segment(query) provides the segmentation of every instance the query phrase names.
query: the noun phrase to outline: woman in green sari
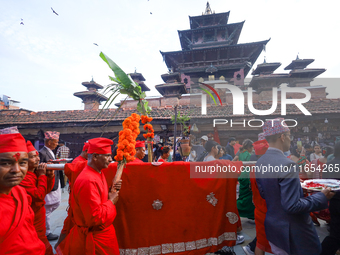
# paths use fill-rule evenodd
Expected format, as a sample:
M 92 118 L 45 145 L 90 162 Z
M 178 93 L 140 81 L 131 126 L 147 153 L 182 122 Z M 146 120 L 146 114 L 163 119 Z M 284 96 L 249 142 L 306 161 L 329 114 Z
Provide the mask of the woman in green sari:
M 255 207 L 253 203 L 252 196 L 251 184 L 250 179 L 249 167 L 248 167 L 244 169 L 244 170 L 241 174 L 238 179 L 239 183 L 239 196 L 237 200 L 237 206 L 239 213 L 240 217 L 243 217 L 248 218 L 253 220 L 254 218 L 254 211 Z M 246 162 L 246 161 L 250 161 L 251 153 L 253 150 L 253 141 L 246 139 L 243 143 L 241 149 L 240 147 L 239 161 Z

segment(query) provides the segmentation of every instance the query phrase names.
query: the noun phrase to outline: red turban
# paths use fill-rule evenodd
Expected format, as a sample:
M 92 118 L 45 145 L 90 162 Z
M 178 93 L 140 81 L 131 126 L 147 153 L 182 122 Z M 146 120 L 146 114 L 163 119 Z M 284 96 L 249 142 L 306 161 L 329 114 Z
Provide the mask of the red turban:
M 87 142 L 85 143 L 84 144 L 82 152 L 83 151 L 84 151 L 88 150 L 89 146 L 89 143 Z
M 136 141 L 135 149 L 136 148 L 145 147 L 145 142 L 143 141 Z
M 113 141 L 109 139 L 105 138 L 93 138 L 95 139 L 91 139 L 87 142 L 89 143 L 88 153 L 90 154 L 94 153 L 101 154 L 110 154 L 112 153 L 111 149 L 111 145 L 113 145 Z
M 27 145 L 26 143 L 27 147 L 27 151 L 29 152 L 36 151 L 36 150 L 32 143 L 30 142 L 32 141 L 27 141 Z
M 0 153 L 11 152 L 27 152 L 27 149 L 26 142 L 23 136 L 19 133 L 15 133 L 11 134 L 1 134 L 0 137 Z
M 253 145 L 255 152 L 256 155 L 261 155 L 265 154 L 265 153 L 269 147 L 269 145 L 267 141 L 265 140 L 261 140 L 254 142 Z

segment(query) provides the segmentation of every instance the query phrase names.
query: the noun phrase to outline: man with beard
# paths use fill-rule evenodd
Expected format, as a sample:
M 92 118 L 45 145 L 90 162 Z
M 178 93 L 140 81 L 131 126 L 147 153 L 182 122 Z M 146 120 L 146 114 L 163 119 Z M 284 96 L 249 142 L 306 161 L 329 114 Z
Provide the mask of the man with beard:
M 30 141 L 27 141 L 28 159 L 28 170 L 26 175 L 24 179 L 20 184 L 32 198 L 32 202 L 31 206 L 34 212 L 34 226 L 37 232 L 39 239 L 45 244 L 46 250 L 46 255 L 53 255 L 53 251 L 51 246 L 45 234 L 46 232 L 46 221 L 45 200 L 44 202 L 45 196 L 52 190 L 55 181 L 54 176 L 54 170 L 46 170 L 46 163 L 39 164 L 40 159 L 38 151 L 34 147 Z
M 45 254 L 45 245 L 39 239 L 33 224 L 34 218 L 34 212 L 30 206 L 31 198 L 26 192 L 24 188 L 18 186 L 24 178 L 28 168 L 28 157 L 26 143 L 22 135 L 14 131 L 4 134 L 0 131 L 0 217 L 1 221 L 0 228 L 0 252 L 3 254 L 34 254 L 41 255 Z

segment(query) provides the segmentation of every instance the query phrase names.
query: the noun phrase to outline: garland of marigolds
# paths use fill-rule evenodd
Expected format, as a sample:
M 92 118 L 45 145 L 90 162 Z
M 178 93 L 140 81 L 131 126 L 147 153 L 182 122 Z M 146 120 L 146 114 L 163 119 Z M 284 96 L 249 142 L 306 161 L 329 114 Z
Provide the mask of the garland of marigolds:
M 134 156 L 136 153 L 135 147 L 136 143 L 136 139 L 140 133 L 139 125 L 140 117 L 138 114 L 134 113 L 129 117 L 127 118 L 123 121 L 123 130 L 119 132 L 119 139 L 118 144 L 117 155 L 115 156 L 115 160 L 122 164 L 128 163 L 134 160 L 135 158 Z
M 153 119 L 152 117 L 147 117 L 149 116 L 142 115 L 141 118 L 141 122 L 146 125 L 144 125 L 144 130 L 147 130 L 147 133 L 142 135 L 145 136 L 143 137 L 147 139 L 149 138 L 153 139 L 154 137 L 154 130 L 152 125 L 148 123 L 150 123 Z

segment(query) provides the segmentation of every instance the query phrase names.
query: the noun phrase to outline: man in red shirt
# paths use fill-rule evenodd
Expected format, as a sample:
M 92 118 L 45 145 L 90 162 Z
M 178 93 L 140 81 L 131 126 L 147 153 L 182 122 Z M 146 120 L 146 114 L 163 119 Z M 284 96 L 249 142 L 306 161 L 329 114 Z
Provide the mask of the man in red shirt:
M 85 142 L 81 153 L 81 154 L 75 158 L 72 162 L 74 164 L 75 164 L 80 161 L 86 161 L 88 157 L 87 153 L 89 145 L 87 141 L 86 144 Z
M 118 200 L 118 192 L 115 188 L 109 189 L 104 175 L 101 170 L 108 167 L 112 160 L 111 155 L 111 150 L 112 140 L 104 138 L 95 138 L 89 140 L 88 159 L 88 163 L 84 169 L 77 178 L 72 189 L 70 203 L 73 214 L 74 225 L 70 232 L 64 240 L 57 248 L 58 254 L 87 254 L 118 255 L 120 254 L 116 237 L 115 230 L 112 224 L 116 216 L 116 209 L 115 205 Z
M 25 189 L 19 186 L 27 173 L 28 165 L 28 158 L 26 142 L 20 133 L 9 133 L 3 134 L 0 130 L 0 217 L 1 221 L 0 228 L 0 252 L 3 254 L 34 254 L 41 255 L 45 254 L 45 244 L 39 239 L 33 224 L 34 220 L 34 212 L 30 206 L 31 202 L 31 197 L 26 193 Z
M 145 142 L 143 141 L 136 141 L 136 145 L 135 146 L 136 151 L 135 158 L 137 158 L 133 161 L 131 162 L 145 163 L 141 160 L 145 157 Z
M 34 147 L 30 141 L 27 141 L 28 159 L 28 170 L 26 175 L 24 179 L 20 184 L 32 198 L 32 202 L 31 206 L 34 212 L 34 226 L 37 232 L 39 239 L 45 244 L 46 250 L 46 255 L 53 255 L 53 251 L 51 246 L 45 234 L 46 232 L 46 211 L 44 206 L 45 202 L 44 200 L 46 195 L 51 191 L 54 185 L 55 180 L 54 171 L 52 170 L 46 170 L 46 163 L 39 164 L 40 159 L 38 151 Z

